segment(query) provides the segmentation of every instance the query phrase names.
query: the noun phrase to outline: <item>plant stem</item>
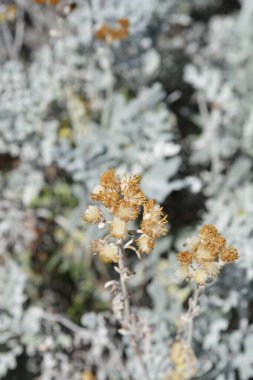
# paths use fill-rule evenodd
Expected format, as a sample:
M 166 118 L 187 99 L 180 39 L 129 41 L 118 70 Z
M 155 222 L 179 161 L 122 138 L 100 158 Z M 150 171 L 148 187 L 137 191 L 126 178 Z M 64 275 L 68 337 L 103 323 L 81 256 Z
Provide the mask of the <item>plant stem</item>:
M 129 322 L 130 316 L 130 310 L 129 295 L 126 282 L 125 273 L 124 256 L 123 258 L 124 253 L 124 249 L 122 241 L 119 246 L 119 265 L 120 279 L 121 289 L 123 297 L 124 303 L 124 320 L 125 322 Z
M 124 245 L 122 241 L 121 240 L 119 247 L 119 267 L 120 279 L 121 289 L 123 297 L 124 303 L 124 318 L 123 322 L 125 322 L 127 326 L 130 321 L 130 309 L 129 294 L 126 282 L 125 274 L 126 268 L 124 264 Z M 139 362 L 141 368 L 145 377 L 142 379 L 146 380 L 149 380 L 149 377 L 147 369 L 142 357 L 142 353 L 135 335 L 130 336 L 130 342 L 133 349 Z
M 187 342 L 190 347 L 192 343 L 193 329 L 193 325 L 194 319 L 196 315 L 196 312 L 198 304 L 200 292 L 200 287 L 198 286 L 196 286 L 194 291 L 194 295 L 192 300 L 191 298 L 189 302 L 188 317 L 188 321 L 189 319 L 188 325 Z

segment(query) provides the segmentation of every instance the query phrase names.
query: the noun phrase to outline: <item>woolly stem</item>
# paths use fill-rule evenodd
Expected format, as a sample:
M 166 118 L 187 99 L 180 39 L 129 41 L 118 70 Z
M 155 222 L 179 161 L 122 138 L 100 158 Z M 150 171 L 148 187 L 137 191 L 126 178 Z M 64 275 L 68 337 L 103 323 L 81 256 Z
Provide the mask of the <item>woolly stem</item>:
M 124 249 L 122 241 L 119 246 L 119 267 L 120 281 L 121 289 L 123 297 L 124 303 L 124 320 L 125 322 L 129 322 L 130 316 L 130 310 L 129 295 L 127 286 L 126 282 L 126 278 L 125 274 L 126 270 L 124 263 Z
M 200 291 L 200 287 L 198 286 L 196 286 L 194 292 L 193 299 L 192 297 L 189 301 L 188 316 L 188 323 L 187 342 L 190 347 L 192 343 L 193 330 L 193 327 L 194 319 L 197 314 L 197 308 L 199 299 Z

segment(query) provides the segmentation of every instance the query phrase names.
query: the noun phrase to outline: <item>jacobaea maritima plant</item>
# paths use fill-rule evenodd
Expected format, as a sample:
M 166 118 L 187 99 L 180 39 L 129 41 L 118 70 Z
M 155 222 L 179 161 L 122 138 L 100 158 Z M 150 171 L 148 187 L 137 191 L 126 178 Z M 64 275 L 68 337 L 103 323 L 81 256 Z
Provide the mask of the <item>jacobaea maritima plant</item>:
M 146 379 L 148 379 L 148 372 L 145 363 L 142 358 L 142 353 L 140 344 L 147 334 L 148 328 L 145 321 L 141 320 L 139 316 L 131 310 L 129 300 L 129 294 L 127 284 L 127 280 L 133 275 L 130 270 L 126 267 L 124 261 L 126 249 L 134 251 L 140 259 L 142 254 L 150 254 L 154 247 L 156 239 L 166 234 L 167 230 L 167 220 L 162 208 L 158 205 L 154 199 L 148 200 L 140 187 L 141 176 L 136 175 L 132 176 L 124 176 L 121 180 L 114 169 L 109 169 L 101 175 L 99 184 L 93 190 L 91 194 L 92 200 L 101 204 L 100 208 L 96 205 L 89 205 L 83 215 L 83 221 L 90 223 L 97 224 L 100 230 L 106 229 L 106 232 L 102 238 L 97 239 L 92 242 L 91 247 L 93 254 L 97 254 L 100 259 L 106 263 L 116 263 L 115 270 L 119 275 L 120 281 L 110 281 L 104 286 L 111 287 L 111 292 L 113 297 L 112 306 L 114 314 L 121 324 L 120 333 L 127 337 L 129 345 L 134 350 Z M 137 220 L 141 211 L 142 215 L 139 229 L 133 229 L 134 225 L 130 228 L 130 224 Z
M 178 272 L 181 279 L 186 279 L 194 283 L 195 286 L 193 298 L 190 298 L 187 312 L 182 317 L 179 325 L 176 339 L 171 348 L 170 360 L 172 364 L 172 369 L 169 374 L 169 380 L 190 380 L 197 374 L 197 361 L 192 347 L 193 325 L 194 318 L 199 314 L 199 297 L 201 288 L 212 282 L 214 278 L 218 276 L 220 269 L 226 264 L 234 262 L 238 257 L 238 253 L 236 249 L 227 245 L 227 241 L 212 224 L 205 224 L 200 228 L 198 236 L 188 239 L 185 244 L 186 250 L 177 254 L 177 259 L 180 263 L 180 268 Z

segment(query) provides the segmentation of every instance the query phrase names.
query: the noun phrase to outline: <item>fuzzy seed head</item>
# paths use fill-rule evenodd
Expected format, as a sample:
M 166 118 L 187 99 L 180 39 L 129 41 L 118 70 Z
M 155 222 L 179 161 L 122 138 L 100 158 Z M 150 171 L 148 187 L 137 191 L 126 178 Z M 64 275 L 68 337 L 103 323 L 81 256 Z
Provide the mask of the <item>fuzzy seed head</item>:
M 89 205 L 85 212 L 84 213 L 82 217 L 82 218 L 85 222 L 90 223 L 96 224 L 101 222 L 103 219 L 103 215 L 102 213 L 96 205 Z
M 105 263 L 113 263 L 111 262 L 117 263 L 119 259 L 118 251 L 118 247 L 115 244 L 111 243 L 106 243 L 106 244 L 102 246 L 98 253 L 101 260 Z
M 154 240 L 149 237 L 149 236 L 142 234 L 137 240 L 136 238 L 136 242 L 138 249 L 138 250 L 140 253 L 144 253 L 148 254 L 153 250 L 154 246 Z

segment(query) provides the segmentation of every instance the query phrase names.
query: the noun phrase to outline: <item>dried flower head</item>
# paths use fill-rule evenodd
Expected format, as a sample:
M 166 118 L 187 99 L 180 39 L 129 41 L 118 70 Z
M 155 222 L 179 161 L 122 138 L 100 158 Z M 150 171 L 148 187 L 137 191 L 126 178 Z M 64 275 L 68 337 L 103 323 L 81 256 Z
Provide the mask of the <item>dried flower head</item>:
M 186 265 L 187 266 L 192 263 L 193 255 L 188 251 L 183 251 L 177 255 L 177 260 L 181 262 L 179 263 L 184 266 Z
M 96 205 L 89 205 L 85 212 L 84 213 L 82 217 L 83 220 L 88 223 L 92 223 L 95 224 L 103 221 L 103 215 L 102 213 Z
M 118 191 L 117 190 L 109 189 L 99 195 L 98 198 L 101 198 L 97 200 L 100 200 L 106 208 L 112 209 L 117 206 L 119 201 L 120 201 L 120 196 Z
M 167 217 L 164 215 L 163 210 L 159 205 L 157 205 L 155 200 L 151 198 L 151 200 L 144 204 L 144 207 L 143 220 L 141 223 L 141 229 L 145 234 L 149 236 L 153 239 L 157 238 L 161 236 L 166 235 L 167 231 Z
M 144 253 L 148 254 L 153 250 L 154 246 L 154 240 L 152 239 L 148 236 L 144 234 L 142 234 L 136 241 L 137 246 L 140 253 Z
M 116 173 L 115 169 L 111 168 L 110 169 L 103 173 L 100 177 L 100 186 L 101 186 L 106 189 L 119 190 L 120 188 L 120 180 Z
M 127 223 L 119 218 L 118 217 L 114 217 L 111 222 L 109 229 L 110 233 L 113 238 L 120 239 L 124 240 L 126 238 L 127 234 Z
M 193 273 L 193 279 L 196 284 L 201 285 L 205 285 L 205 284 L 207 280 L 208 276 L 207 272 L 203 269 L 199 268 L 200 269 L 196 269 Z
M 238 259 L 238 252 L 235 248 L 231 247 L 228 247 L 222 251 L 220 255 L 220 258 L 223 262 L 228 263 L 234 262 L 234 261 Z
M 90 370 L 86 370 L 82 373 L 82 377 L 81 380 L 96 380 L 95 376 L 93 374 Z
M 182 278 L 188 278 L 190 279 L 199 285 L 204 285 L 218 275 L 222 265 L 235 261 L 238 257 L 238 253 L 236 249 L 232 247 L 227 247 L 227 243 L 225 239 L 212 224 L 205 224 L 200 228 L 198 236 L 187 240 L 185 244 L 189 250 L 181 252 L 176 256 L 181 265 L 181 272 L 183 272 Z M 189 270 L 186 272 L 185 268 Z
M 111 262 L 117 263 L 119 259 L 118 251 L 118 247 L 115 244 L 111 243 L 106 243 L 99 249 L 98 253 L 101 260 L 106 263 L 113 263 Z
M 99 40 L 109 43 L 120 40 L 127 39 L 129 34 L 129 20 L 125 18 L 121 18 L 117 20 L 118 27 L 112 27 L 106 24 L 104 24 L 98 28 L 95 34 L 95 37 Z
M 137 175 L 133 176 L 125 176 L 122 181 L 121 184 L 121 190 L 125 200 L 126 200 L 132 204 L 136 205 L 138 206 L 143 205 L 146 200 L 146 198 L 143 192 L 140 188 L 139 185 L 141 180 L 141 176 Z
M 7 4 L 5 5 L 1 5 L 0 8 L 0 23 L 9 22 L 13 21 L 16 19 L 17 9 L 16 5 L 12 4 L 7 5 Z
M 173 368 L 170 372 L 168 379 L 173 380 L 189 380 L 193 378 L 197 373 L 197 362 L 196 357 L 192 349 L 189 345 L 184 342 L 180 341 L 176 341 L 171 347 L 170 358 Z
M 121 219 L 125 221 L 135 221 L 139 213 L 139 210 L 138 205 L 124 199 L 120 199 L 113 211 L 113 214 Z

